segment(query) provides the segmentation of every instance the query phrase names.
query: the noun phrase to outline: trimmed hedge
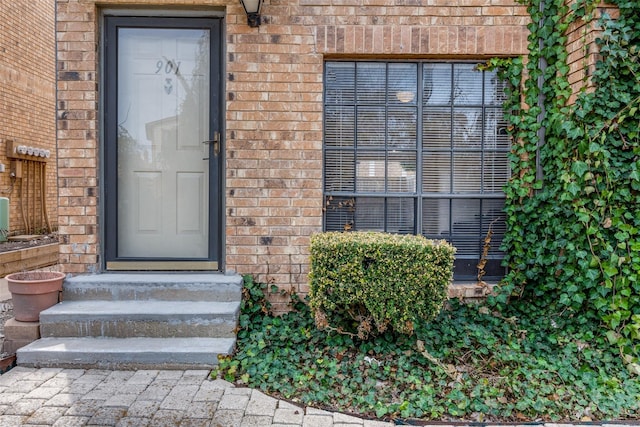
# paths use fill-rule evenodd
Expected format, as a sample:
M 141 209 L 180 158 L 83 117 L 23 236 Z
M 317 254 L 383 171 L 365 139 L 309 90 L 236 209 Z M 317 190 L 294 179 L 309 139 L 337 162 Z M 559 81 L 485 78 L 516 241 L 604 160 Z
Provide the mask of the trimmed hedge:
M 382 333 L 390 328 L 400 333 L 411 334 L 417 320 L 431 320 L 438 314 L 447 296 L 447 290 L 452 278 L 455 248 L 444 241 L 435 241 L 413 235 L 399 235 L 376 232 L 328 232 L 313 235 L 311 239 L 310 256 L 310 306 L 314 314 L 316 324 L 319 329 L 331 329 L 364 339 Z

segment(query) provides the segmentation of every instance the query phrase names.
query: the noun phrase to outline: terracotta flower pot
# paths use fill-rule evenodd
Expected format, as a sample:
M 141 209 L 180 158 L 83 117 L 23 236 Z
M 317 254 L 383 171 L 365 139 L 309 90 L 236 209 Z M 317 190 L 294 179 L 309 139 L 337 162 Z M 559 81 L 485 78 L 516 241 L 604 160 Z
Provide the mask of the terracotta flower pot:
M 39 321 L 40 312 L 58 303 L 63 281 L 65 277 L 64 273 L 52 271 L 30 271 L 24 272 L 13 273 L 6 276 L 9 290 L 12 295 L 14 318 L 19 321 L 30 322 Z

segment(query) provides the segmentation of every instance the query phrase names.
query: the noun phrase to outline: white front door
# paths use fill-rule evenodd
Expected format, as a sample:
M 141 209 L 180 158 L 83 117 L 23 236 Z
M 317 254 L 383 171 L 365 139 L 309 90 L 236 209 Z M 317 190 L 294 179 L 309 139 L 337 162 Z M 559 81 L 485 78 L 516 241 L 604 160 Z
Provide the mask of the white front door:
M 211 88 L 215 86 L 216 75 L 212 71 L 212 43 L 217 43 L 211 27 L 201 27 L 202 19 L 194 21 L 186 19 L 114 18 L 108 21 L 108 37 L 115 37 L 117 41 L 109 52 L 110 42 L 107 38 L 107 61 L 115 59 L 116 65 L 109 64 L 115 75 L 107 95 L 107 112 L 114 111 L 116 120 L 107 116 L 105 122 L 113 141 L 107 140 L 107 169 L 107 202 L 116 206 L 106 206 L 107 222 L 107 269 L 194 269 L 199 265 L 204 269 L 217 268 L 212 239 L 219 239 L 218 228 L 211 218 L 217 218 L 217 195 L 219 182 L 217 178 L 219 143 L 215 137 L 216 113 L 212 103 Z M 109 182 L 116 184 L 114 189 L 109 188 Z

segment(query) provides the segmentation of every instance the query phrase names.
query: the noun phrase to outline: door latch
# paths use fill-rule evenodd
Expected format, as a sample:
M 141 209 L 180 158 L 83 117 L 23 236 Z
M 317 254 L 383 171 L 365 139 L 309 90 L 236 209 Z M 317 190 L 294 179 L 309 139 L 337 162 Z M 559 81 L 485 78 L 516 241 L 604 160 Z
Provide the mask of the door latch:
M 220 154 L 220 133 L 216 130 L 213 135 L 213 139 L 205 141 L 203 141 L 203 144 L 213 144 L 213 152 L 216 157 Z

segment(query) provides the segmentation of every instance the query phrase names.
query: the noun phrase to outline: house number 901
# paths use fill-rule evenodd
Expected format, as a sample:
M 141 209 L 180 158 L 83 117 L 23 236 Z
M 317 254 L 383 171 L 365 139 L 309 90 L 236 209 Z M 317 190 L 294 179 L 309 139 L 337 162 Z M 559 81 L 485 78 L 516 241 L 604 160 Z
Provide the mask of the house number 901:
M 158 60 L 156 64 L 156 69 L 155 73 L 158 74 L 164 70 L 164 74 L 178 74 L 181 62 L 177 62 L 174 60 Z

